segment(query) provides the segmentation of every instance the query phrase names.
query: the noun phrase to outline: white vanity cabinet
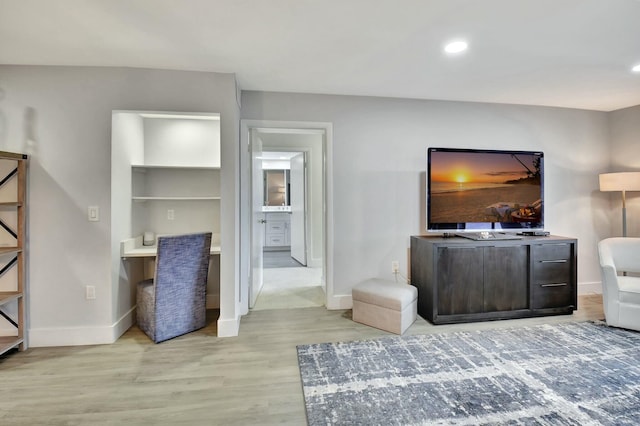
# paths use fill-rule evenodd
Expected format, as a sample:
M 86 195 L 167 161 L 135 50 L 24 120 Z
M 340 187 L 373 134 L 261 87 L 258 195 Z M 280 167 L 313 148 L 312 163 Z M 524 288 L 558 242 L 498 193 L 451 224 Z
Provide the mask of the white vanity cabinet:
M 278 247 L 286 247 L 290 246 L 290 212 L 267 212 L 265 215 L 265 247 L 275 248 Z

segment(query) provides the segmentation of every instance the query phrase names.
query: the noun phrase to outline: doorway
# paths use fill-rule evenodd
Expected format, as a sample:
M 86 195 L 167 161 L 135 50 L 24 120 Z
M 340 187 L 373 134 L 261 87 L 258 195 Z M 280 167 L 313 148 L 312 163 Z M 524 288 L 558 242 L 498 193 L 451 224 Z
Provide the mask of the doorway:
M 321 183 L 317 182 L 319 175 L 314 177 L 314 143 L 319 149 L 322 145 L 322 135 L 304 136 L 288 134 L 269 133 L 265 135 L 258 132 L 256 137 L 260 138 L 263 182 L 262 189 L 263 194 L 264 228 L 262 255 L 262 284 L 252 309 L 259 310 L 316 307 L 324 306 L 324 291 L 322 285 L 322 273 L 321 262 L 312 260 L 314 238 L 320 238 L 313 231 L 314 210 L 321 210 L 322 204 L 313 201 L 314 192 L 322 189 Z M 285 146 L 290 151 L 282 151 L 277 147 Z M 315 162 L 315 168 L 321 166 L 321 162 Z M 253 192 L 260 192 L 260 188 L 252 188 Z M 316 156 L 321 150 L 315 149 Z M 260 170 L 256 168 L 255 173 L 259 174 Z
M 241 268 L 246 268 L 247 276 L 241 283 L 240 299 L 247 302 L 246 314 L 250 309 L 273 309 L 318 306 L 326 306 L 331 284 L 328 278 L 327 245 L 327 184 L 327 132 L 328 124 L 295 123 L 284 127 L 281 123 L 242 120 L 242 135 L 247 147 L 243 170 L 250 170 L 250 176 L 246 176 L 244 180 L 242 205 L 247 207 L 242 217 L 245 225 L 241 238 L 245 247 L 241 254 Z M 282 170 L 278 172 L 271 172 L 275 186 L 267 184 L 266 170 Z M 281 195 L 269 198 L 269 190 Z M 289 163 L 277 165 L 272 163 L 278 160 Z M 283 228 L 288 235 L 276 234 Z M 297 165 L 291 166 L 292 158 Z M 257 243 L 261 245 L 261 250 L 256 247 Z

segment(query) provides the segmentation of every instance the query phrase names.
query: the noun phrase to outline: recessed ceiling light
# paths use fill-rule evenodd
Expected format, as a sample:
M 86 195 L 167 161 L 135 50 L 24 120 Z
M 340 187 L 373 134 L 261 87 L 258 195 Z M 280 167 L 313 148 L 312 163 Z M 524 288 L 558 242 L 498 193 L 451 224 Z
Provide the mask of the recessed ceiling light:
M 634 66 L 632 68 L 633 73 L 634 72 L 640 72 L 640 64 L 638 64 Z
M 467 41 L 463 41 L 459 40 L 458 41 L 454 41 L 447 44 L 444 48 L 445 52 L 448 53 L 459 53 L 465 51 L 468 47 Z

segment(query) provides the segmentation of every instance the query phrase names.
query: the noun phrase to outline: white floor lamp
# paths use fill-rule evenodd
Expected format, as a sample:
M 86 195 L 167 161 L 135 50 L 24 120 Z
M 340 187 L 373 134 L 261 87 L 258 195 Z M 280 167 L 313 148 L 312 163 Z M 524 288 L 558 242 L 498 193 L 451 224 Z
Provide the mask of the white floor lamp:
M 605 173 L 599 175 L 599 179 L 600 191 L 607 192 L 618 191 L 622 191 L 622 217 L 623 237 L 627 237 L 626 216 L 626 191 L 640 191 L 640 172 L 616 172 L 614 173 Z

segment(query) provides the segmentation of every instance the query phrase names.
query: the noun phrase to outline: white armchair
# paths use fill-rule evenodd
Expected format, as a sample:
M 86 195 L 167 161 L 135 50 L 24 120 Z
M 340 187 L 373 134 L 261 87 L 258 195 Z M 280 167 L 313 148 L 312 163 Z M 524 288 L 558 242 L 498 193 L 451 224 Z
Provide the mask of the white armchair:
M 603 297 L 603 307 L 607 325 L 640 331 L 640 238 L 609 238 L 598 242 L 598 249 L 601 269 Z M 622 275 L 626 273 L 631 275 Z

